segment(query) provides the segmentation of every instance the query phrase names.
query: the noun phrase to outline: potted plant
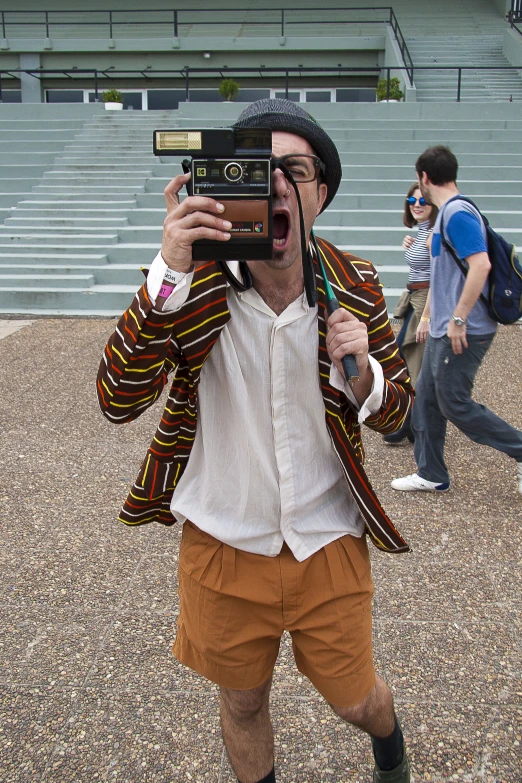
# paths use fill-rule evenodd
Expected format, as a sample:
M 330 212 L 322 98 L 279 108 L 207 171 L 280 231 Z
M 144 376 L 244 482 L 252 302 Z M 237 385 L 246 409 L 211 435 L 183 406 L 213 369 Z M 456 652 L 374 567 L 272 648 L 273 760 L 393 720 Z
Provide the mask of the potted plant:
M 123 101 L 121 92 L 116 89 L 112 88 L 102 92 L 102 99 L 105 105 L 106 110 L 123 110 Z
M 387 81 L 384 77 L 378 81 L 376 92 L 376 98 L 378 102 L 395 102 L 403 100 L 404 94 L 400 87 L 400 81 L 398 77 L 394 77 L 389 80 L 389 98 L 387 94 Z
M 228 78 L 224 78 L 221 82 L 219 86 L 219 93 L 223 98 L 225 102 L 231 102 L 235 99 L 237 95 L 239 90 L 239 86 L 238 82 L 233 79 Z

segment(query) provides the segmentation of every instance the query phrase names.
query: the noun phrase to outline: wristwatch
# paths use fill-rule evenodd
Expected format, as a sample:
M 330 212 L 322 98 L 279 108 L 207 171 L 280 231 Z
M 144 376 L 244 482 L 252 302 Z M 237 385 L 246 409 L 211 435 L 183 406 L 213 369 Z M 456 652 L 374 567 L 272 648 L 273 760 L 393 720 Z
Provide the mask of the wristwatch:
M 460 327 L 465 326 L 466 322 L 466 319 L 464 319 L 458 316 L 452 315 L 451 317 L 456 326 Z

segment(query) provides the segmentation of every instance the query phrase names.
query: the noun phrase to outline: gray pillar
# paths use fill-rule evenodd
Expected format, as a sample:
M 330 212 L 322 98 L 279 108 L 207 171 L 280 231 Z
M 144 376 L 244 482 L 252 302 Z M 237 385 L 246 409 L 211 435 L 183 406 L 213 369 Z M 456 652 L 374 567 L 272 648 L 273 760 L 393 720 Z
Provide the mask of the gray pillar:
M 22 103 L 43 103 L 43 94 L 42 83 L 40 79 L 30 75 L 31 74 L 20 74 L 21 88 L 21 93 Z M 20 69 L 36 69 L 40 67 L 40 56 L 38 53 L 20 54 Z

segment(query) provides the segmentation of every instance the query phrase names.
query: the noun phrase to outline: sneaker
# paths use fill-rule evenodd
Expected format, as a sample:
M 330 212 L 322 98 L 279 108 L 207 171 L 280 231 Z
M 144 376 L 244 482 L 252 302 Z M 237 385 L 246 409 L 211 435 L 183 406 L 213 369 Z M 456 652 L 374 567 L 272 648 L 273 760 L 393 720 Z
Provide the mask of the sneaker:
M 396 490 L 405 491 L 417 491 L 444 492 L 448 491 L 450 485 L 449 482 L 443 483 L 432 482 L 422 478 L 415 473 L 402 478 L 394 479 L 391 483 L 391 487 Z
M 407 755 L 404 751 L 403 759 L 401 763 L 396 767 L 394 769 L 387 771 L 379 769 L 377 765 L 375 766 L 373 774 L 373 783 L 410 783 L 410 769 Z
M 522 462 L 518 462 L 517 464 L 518 472 L 518 490 L 522 495 Z

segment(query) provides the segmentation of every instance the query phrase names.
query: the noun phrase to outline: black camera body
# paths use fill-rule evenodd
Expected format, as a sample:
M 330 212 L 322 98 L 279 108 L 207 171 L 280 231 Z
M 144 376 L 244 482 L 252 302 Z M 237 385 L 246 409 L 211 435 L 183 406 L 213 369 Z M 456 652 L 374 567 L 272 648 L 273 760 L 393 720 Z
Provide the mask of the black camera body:
M 272 258 L 273 238 L 271 158 L 272 148 L 272 134 L 270 129 L 250 128 L 213 128 L 201 130 L 191 129 L 156 130 L 153 134 L 153 151 L 156 156 L 190 156 L 190 160 L 182 161 L 183 168 L 192 175 L 187 185 L 188 195 L 205 195 L 220 201 L 226 207 L 222 217 L 232 223 L 231 238 L 227 243 L 208 240 L 196 240 L 193 245 L 193 260 L 266 260 Z

